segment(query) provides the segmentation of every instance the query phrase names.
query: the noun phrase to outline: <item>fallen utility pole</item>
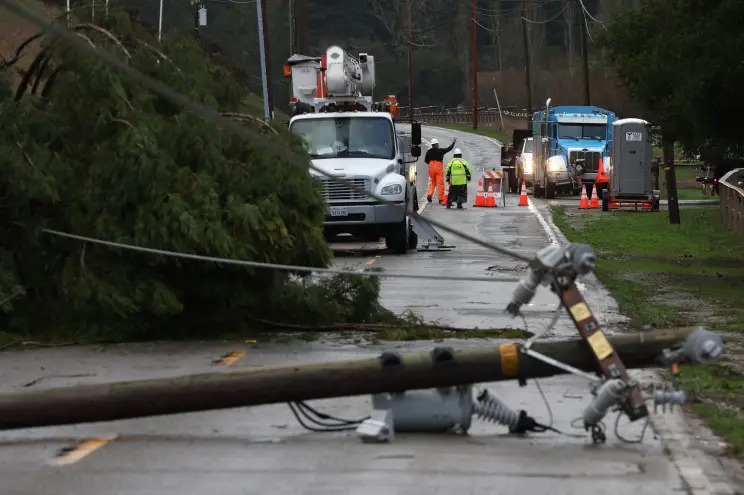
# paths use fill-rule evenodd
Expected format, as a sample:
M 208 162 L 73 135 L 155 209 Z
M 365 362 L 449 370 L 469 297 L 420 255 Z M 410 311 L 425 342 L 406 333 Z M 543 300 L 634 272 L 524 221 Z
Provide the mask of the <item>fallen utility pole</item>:
M 220 372 L 178 377 L 103 384 L 95 384 L 0 395 L 0 430 L 103 421 L 319 399 L 481 383 L 495 381 L 538 378 L 567 373 L 561 369 L 521 352 L 519 343 L 507 343 L 496 346 L 461 349 L 456 351 L 441 346 L 430 351 L 407 354 L 385 353 L 375 358 L 226 373 Z M 659 366 L 663 350 L 678 347 L 695 330 L 691 328 L 620 335 L 608 338 L 612 347 L 622 358 L 626 368 L 645 368 Z M 596 372 L 597 362 L 583 340 L 535 342 L 530 349 L 580 370 Z

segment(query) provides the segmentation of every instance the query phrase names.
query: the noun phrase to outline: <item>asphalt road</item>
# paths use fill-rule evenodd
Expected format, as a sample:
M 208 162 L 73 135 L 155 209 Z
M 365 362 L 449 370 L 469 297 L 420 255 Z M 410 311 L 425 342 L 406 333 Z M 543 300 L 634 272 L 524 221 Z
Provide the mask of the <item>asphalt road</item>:
M 594 447 L 584 432 L 571 426 L 590 400 L 586 381 L 575 377 L 559 377 L 540 381 L 544 399 L 533 381 L 522 388 L 512 383 L 485 384 L 514 409 L 524 409 L 542 423 L 549 423 L 566 434 L 537 433 L 524 438 L 507 435 L 505 427 L 475 419 L 468 435 L 397 435 L 392 444 L 362 444 L 354 433 L 316 433 L 304 431 L 284 404 L 85 425 L 0 432 L 0 495 L 207 494 L 387 494 L 490 493 L 617 494 L 732 493 L 716 460 L 698 451 L 716 452 L 716 441 L 678 413 L 665 416 L 664 433 L 673 462 L 659 439 L 648 430 L 641 443 L 624 443 L 611 432 L 615 417 L 607 417 L 608 442 Z M 330 339 L 310 344 L 232 343 L 152 344 L 49 349 L 30 352 L 7 352 L 0 355 L 0 392 L 203 372 L 346 359 L 394 348 L 404 350 L 434 347 L 432 342 L 361 344 L 351 339 Z M 502 313 L 514 289 L 514 283 L 432 281 L 385 279 L 381 302 L 398 313 L 411 308 L 428 320 L 462 326 L 497 327 L 522 326 Z M 547 202 L 533 201 L 532 207 L 517 207 L 515 196 L 508 196 L 506 208 L 447 210 L 437 204 L 423 205 L 423 215 L 443 221 L 458 229 L 529 255 L 551 242 L 565 242 L 552 225 Z M 361 269 L 374 265 L 390 272 L 519 277 L 525 272 L 522 264 L 451 234 L 444 235 L 457 248 L 445 253 L 414 252 L 401 257 L 374 250 L 357 256 L 338 256 L 336 265 Z M 424 138 L 436 137 L 446 145 L 454 134 L 466 157 L 476 167 L 489 164 L 499 145 L 482 137 L 425 128 Z M 603 323 L 621 323 L 615 302 L 592 276 L 581 282 L 587 300 Z M 344 418 L 359 418 L 369 413 L 370 402 L 367 396 L 319 401 L 312 405 Z M 530 330 L 541 332 L 558 302 L 546 289 L 525 310 Z M 637 438 L 643 425 L 620 423 L 620 434 L 627 438 Z M 561 316 L 553 336 L 574 336 L 570 323 Z M 419 165 L 419 188 L 426 187 L 427 170 Z M 449 346 L 483 345 L 483 341 L 452 341 Z M 468 194 L 472 204 L 475 181 Z

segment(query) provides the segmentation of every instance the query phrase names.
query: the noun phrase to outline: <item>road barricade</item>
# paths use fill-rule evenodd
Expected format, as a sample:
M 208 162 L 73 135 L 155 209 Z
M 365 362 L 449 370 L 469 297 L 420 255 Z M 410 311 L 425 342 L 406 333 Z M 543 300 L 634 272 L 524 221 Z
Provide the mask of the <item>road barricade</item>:
M 504 184 L 506 183 L 504 172 L 492 170 L 483 172 L 481 178 L 478 182 L 478 187 L 473 207 L 496 207 L 500 205 L 505 206 Z

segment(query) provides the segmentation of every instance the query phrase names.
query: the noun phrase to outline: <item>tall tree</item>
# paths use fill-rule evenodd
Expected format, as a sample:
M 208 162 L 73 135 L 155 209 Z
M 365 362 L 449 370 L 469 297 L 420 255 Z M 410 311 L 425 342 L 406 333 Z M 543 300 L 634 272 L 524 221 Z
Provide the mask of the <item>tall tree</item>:
M 601 35 L 601 40 L 624 85 L 648 110 L 650 116 L 689 151 L 695 152 L 707 138 L 718 156 L 741 157 L 744 120 L 732 117 L 744 115 L 744 101 L 740 96 L 740 89 L 744 84 L 744 65 L 736 62 L 744 51 L 744 37 L 736 35 L 744 23 L 744 3 L 737 0 L 644 0 L 634 9 L 620 15 L 612 21 Z

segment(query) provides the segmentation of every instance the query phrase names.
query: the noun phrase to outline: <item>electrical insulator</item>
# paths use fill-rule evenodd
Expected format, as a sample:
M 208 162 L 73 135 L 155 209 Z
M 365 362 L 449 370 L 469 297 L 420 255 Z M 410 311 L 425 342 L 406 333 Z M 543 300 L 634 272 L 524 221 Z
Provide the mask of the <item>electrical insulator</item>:
M 498 423 L 508 427 L 512 432 L 516 429 L 519 423 L 520 416 L 518 412 L 510 408 L 497 397 L 491 394 L 487 390 L 483 390 L 479 395 L 477 401 L 474 405 L 474 413 L 479 419 Z

